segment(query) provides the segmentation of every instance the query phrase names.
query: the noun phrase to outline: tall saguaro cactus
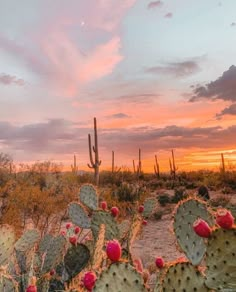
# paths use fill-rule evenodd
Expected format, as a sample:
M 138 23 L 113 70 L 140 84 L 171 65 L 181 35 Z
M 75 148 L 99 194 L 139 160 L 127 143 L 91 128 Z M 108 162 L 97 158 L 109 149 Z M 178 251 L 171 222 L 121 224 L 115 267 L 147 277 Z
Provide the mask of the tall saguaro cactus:
M 74 156 L 73 165 L 71 165 L 71 169 L 73 173 L 77 173 L 78 172 L 78 168 L 77 163 L 76 156 L 74 153 Z
M 225 154 L 221 153 L 221 170 L 224 175 L 225 172 L 225 166 L 224 155 Z
M 160 171 L 159 164 L 157 159 L 157 155 L 155 155 L 155 161 L 154 168 L 154 172 L 158 179 L 159 177 L 160 179 Z
M 92 148 L 91 140 L 91 136 L 89 133 L 88 136 L 89 152 L 90 160 L 90 164 L 88 164 L 88 167 L 94 169 L 94 174 L 95 184 L 98 185 L 99 183 L 99 167 L 101 164 L 101 160 L 99 160 L 98 145 L 97 129 L 97 125 L 96 118 L 94 118 L 94 145 Z M 94 152 L 95 158 L 94 160 L 93 157 L 92 151 Z
M 170 174 L 173 175 L 174 180 L 176 177 L 176 172 L 178 168 L 176 167 L 174 154 L 174 150 L 173 149 L 171 150 L 172 154 L 172 162 L 170 158 L 169 160 L 170 170 Z
M 134 174 L 135 172 L 138 178 L 139 178 L 142 172 L 142 167 L 141 154 L 141 150 L 139 147 L 139 158 L 137 166 L 137 169 L 135 165 L 135 161 L 133 159 L 133 166 Z

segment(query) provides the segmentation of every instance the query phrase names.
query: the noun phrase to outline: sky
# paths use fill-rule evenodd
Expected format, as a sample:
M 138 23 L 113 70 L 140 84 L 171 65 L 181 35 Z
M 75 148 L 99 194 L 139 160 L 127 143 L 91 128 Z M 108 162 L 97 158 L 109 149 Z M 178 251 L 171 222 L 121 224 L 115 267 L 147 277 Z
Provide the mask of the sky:
M 137 163 L 139 147 L 142 152 L 142 163 L 145 171 L 152 173 L 155 153 L 158 158 L 161 170 L 167 170 L 171 149 L 174 149 L 178 170 L 218 168 L 220 164 L 220 153 L 224 153 L 227 167 L 232 167 L 236 159 L 236 6 L 236 0 L 217 1 L 213 0 L 168 0 L 164 1 L 136 0 L 61 0 L 54 1 L 42 0 L 0 0 L 0 151 L 11 155 L 16 163 L 50 160 L 60 162 L 69 167 L 73 160 L 73 155 L 76 154 L 79 168 L 88 170 L 89 157 L 88 146 L 88 132 L 93 136 L 93 118 L 97 117 L 99 148 L 102 170 L 111 168 L 112 151 L 115 151 L 115 162 L 117 166 L 132 167 L 133 159 Z

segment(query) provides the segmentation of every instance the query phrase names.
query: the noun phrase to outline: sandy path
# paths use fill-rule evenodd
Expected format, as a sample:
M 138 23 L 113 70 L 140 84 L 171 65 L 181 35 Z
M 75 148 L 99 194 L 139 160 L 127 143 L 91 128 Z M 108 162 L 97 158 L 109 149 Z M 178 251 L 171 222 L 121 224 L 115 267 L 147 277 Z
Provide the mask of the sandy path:
M 171 214 L 163 216 L 161 220 L 155 221 L 149 220 L 147 225 L 143 227 L 142 235 L 134 242 L 133 247 L 133 252 L 134 256 L 141 258 L 144 266 L 148 263 L 153 262 L 157 256 L 162 256 L 165 261 L 172 261 L 180 257 L 185 256 L 177 250 L 176 245 L 175 235 L 171 231 L 172 225 L 172 221 Z

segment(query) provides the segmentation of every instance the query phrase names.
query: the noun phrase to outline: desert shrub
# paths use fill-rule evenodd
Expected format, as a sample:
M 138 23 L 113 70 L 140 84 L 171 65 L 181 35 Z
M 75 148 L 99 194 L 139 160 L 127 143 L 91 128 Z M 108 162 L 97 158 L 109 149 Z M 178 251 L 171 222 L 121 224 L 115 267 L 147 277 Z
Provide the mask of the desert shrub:
M 223 186 L 222 193 L 225 194 L 231 194 L 233 191 L 231 187 L 227 186 L 225 186 L 224 188 Z
M 117 197 L 118 201 L 134 202 L 140 200 L 140 198 L 141 194 L 145 192 L 145 190 L 144 188 L 137 185 L 127 183 L 123 183 L 118 187 L 117 187 L 113 193 L 113 196 Z
M 208 188 L 204 185 L 202 185 L 198 188 L 197 195 L 205 200 L 209 200 L 210 198 Z
M 164 214 L 163 210 L 158 210 L 154 212 L 153 215 L 154 219 L 157 220 L 161 220 L 161 219 Z
M 172 203 L 177 203 L 182 200 L 186 198 L 187 196 L 187 195 L 186 191 L 184 187 L 178 187 L 180 188 L 176 188 L 174 194 L 174 195 L 171 200 Z
M 168 194 L 163 194 L 158 196 L 158 201 L 161 206 L 167 206 L 165 205 L 171 202 L 171 200 L 170 195 Z
M 217 206 L 226 207 L 230 204 L 231 201 L 231 198 L 228 196 L 224 194 L 221 194 L 217 196 L 216 197 L 211 199 L 210 202 L 210 204 L 214 207 L 219 207 Z

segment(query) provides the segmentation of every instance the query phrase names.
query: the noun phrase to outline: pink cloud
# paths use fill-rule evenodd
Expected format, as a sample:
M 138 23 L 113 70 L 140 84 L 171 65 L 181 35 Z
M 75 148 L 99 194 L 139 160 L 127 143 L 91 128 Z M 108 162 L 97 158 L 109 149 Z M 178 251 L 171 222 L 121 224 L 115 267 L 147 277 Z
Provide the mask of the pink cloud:
M 60 91 L 69 96 L 74 96 L 82 85 L 101 78 L 111 73 L 116 65 L 123 59 L 119 51 L 120 47 L 120 37 L 114 37 L 106 43 L 97 46 L 90 52 L 84 55 L 75 43 L 69 39 L 69 37 L 63 32 L 54 32 L 50 37 L 42 41 L 42 50 L 47 58 L 48 68 L 48 75 L 54 86 Z
M 173 17 L 173 13 L 170 12 L 166 14 L 165 17 L 166 18 L 172 18 Z
M 158 0 L 159 1 L 154 1 L 149 3 L 147 7 L 149 8 L 147 9 L 154 9 L 154 8 L 163 6 L 163 2 Z
M 89 26 L 101 29 L 110 32 L 115 30 L 119 25 L 123 17 L 130 8 L 134 5 L 137 0 L 101 0 L 93 1 L 89 0 L 91 1 L 86 1 L 86 5 L 85 3 L 86 8 L 85 9 L 87 13 L 87 22 L 85 18 L 85 20 L 88 24 Z
M 6 74 L 2 73 L 4 74 L 0 74 L 0 84 L 7 85 L 15 84 L 16 85 L 21 86 L 25 85 L 25 83 L 23 79 L 19 79 L 15 76 L 10 75 Z

